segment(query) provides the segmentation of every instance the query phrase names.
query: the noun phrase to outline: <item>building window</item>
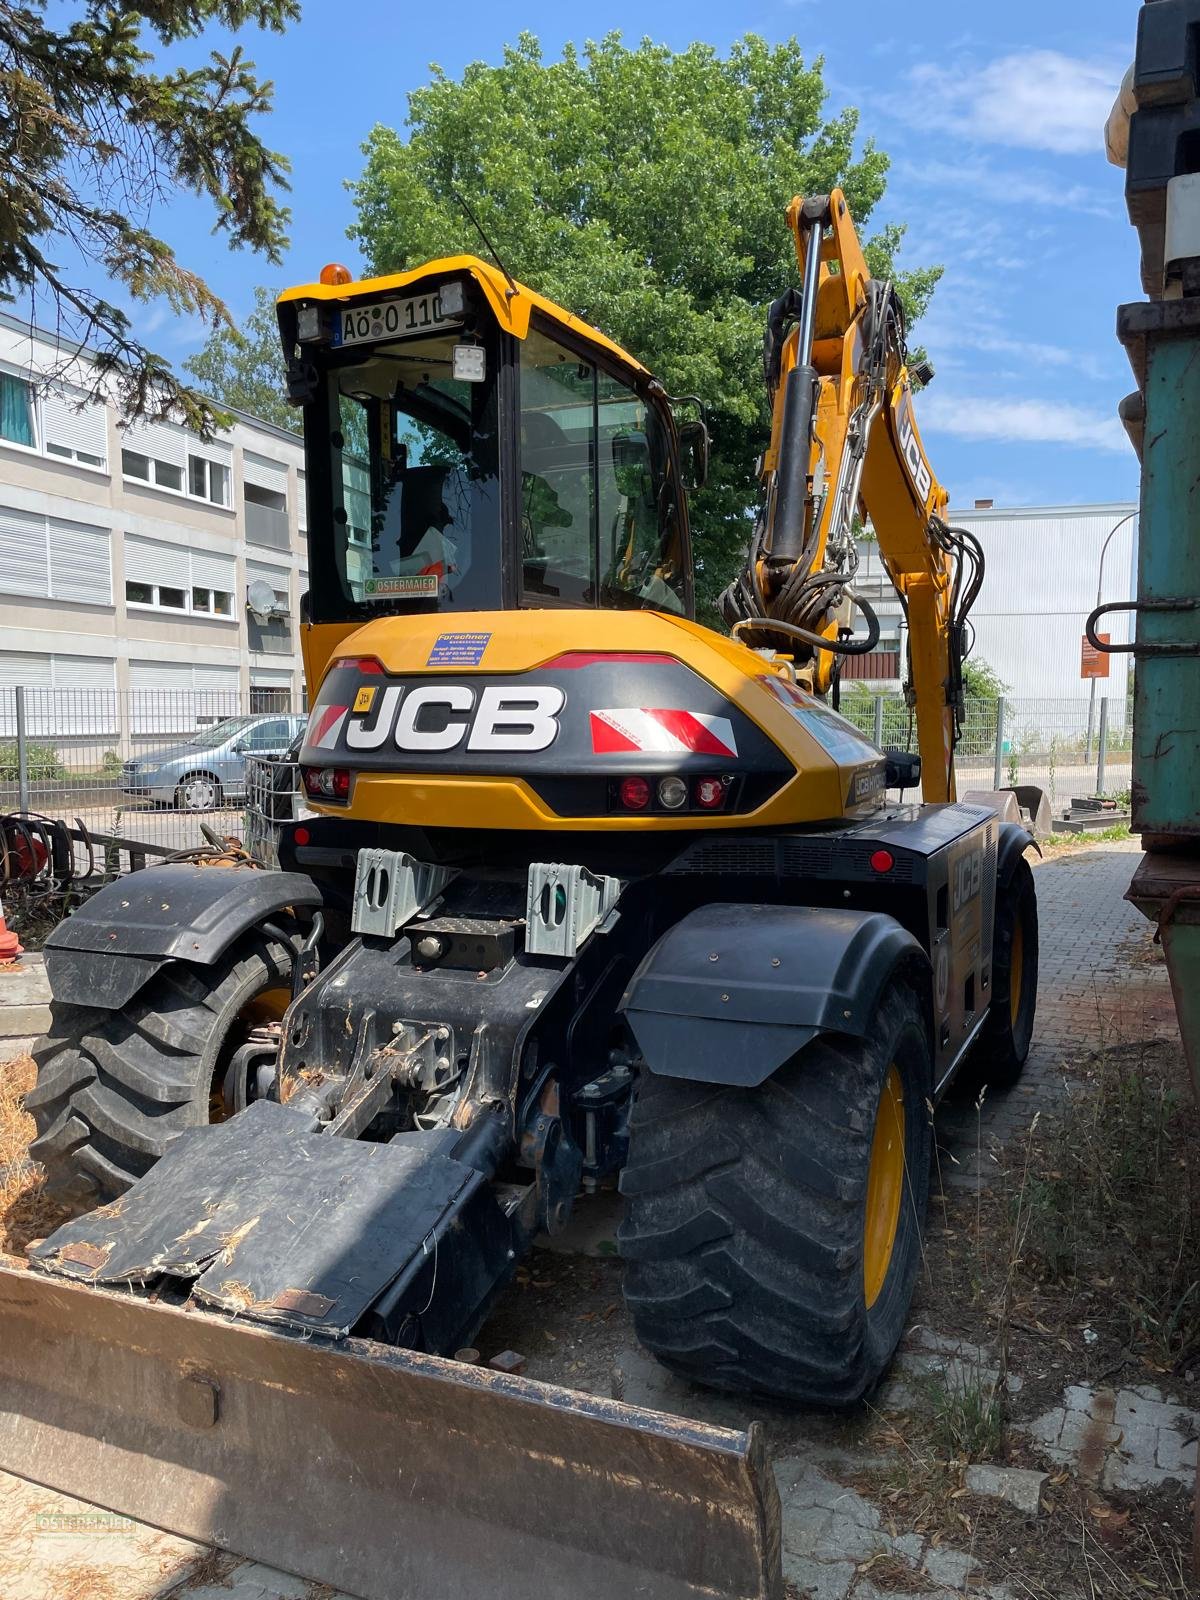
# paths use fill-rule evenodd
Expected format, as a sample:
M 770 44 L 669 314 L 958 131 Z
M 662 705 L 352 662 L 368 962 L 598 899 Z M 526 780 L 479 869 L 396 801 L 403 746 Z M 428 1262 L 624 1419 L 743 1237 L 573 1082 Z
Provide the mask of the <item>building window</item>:
M 224 616 L 232 616 L 233 598 L 231 593 L 217 589 L 201 587 L 193 587 L 192 593 L 191 611 L 195 613 Z
M 24 380 L 9 373 L 0 372 L 0 439 L 30 448 L 35 448 L 36 440 L 34 428 L 33 395 L 31 385 Z
M 221 507 L 229 507 L 230 472 L 228 466 L 201 456 L 189 454 L 188 461 L 189 493 L 194 497 L 206 500 Z
M 231 617 L 233 613 L 233 596 L 231 592 L 207 588 L 194 588 L 189 592 L 175 586 L 154 584 L 128 579 L 125 585 L 126 603 L 131 604 L 211 616 Z
M 72 447 L 48 440 L 46 446 L 47 453 L 93 467 L 103 468 L 105 464 L 104 458 L 91 453 L 79 447 Z
M 244 519 L 247 542 L 254 544 L 277 549 L 289 549 L 290 536 L 286 492 L 247 480 L 244 484 Z
M 122 449 L 122 472 L 125 477 L 177 492 L 183 492 L 183 471 L 178 465 L 131 450 Z

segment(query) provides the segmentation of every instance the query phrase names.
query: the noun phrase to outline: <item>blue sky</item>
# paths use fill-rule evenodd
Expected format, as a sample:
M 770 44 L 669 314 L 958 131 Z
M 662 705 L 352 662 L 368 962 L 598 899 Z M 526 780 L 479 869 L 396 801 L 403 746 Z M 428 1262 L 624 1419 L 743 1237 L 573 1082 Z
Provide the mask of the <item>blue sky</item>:
M 276 109 L 264 136 L 293 161 L 292 246 L 279 272 L 209 236 L 209 213 L 187 199 L 152 220 L 183 260 L 204 272 L 237 314 L 248 309 L 254 284 L 309 281 L 326 259 L 358 260 L 344 233 L 353 212 L 343 181 L 359 173 L 361 142 L 373 123 L 403 124 L 408 91 L 426 80 L 431 61 L 455 76 L 470 59 L 494 61 L 521 28 L 536 32 L 549 56 L 564 43 L 620 29 L 630 43 L 645 35 L 679 48 L 697 38 L 721 48 L 747 30 L 777 41 L 795 35 L 809 57 L 825 56 L 830 112 L 850 103 L 860 108 L 862 130 L 893 158 L 888 194 L 871 222 L 907 221 L 904 263 L 941 262 L 946 273 L 918 333 L 939 374 L 917 406 L 932 463 L 960 508 L 986 496 L 1002 506 L 1135 499 L 1138 469 L 1115 413 L 1133 380 L 1114 334 L 1116 304 L 1139 296 L 1136 237 L 1125 216 L 1122 174 L 1104 161 L 1101 124 L 1134 48 L 1137 0 L 1009 0 L 1001 7 L 948 1 L 754 0 L 734 8 L 708 0 L 603 0 L 584 11 L 536 0 L 515 15 L 474 1 L 405 7 L 373 0 L 306 0 L 302 22 L 283 36 L 244 34 L 247 51 L 276 85 Z M 153 306 L 136 312 L 139 329 L 175 361 L 194 349 L 200 330 Z

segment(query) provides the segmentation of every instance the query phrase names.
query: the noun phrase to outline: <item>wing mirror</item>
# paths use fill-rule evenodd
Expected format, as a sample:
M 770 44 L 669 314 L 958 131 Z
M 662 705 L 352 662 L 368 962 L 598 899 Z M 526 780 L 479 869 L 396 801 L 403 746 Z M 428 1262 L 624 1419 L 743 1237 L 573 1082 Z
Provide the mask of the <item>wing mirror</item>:
M 885 788 L 895 788 L 903 790 L 918 785 L 921 779 L 921 760 L 918 754 L 891 748 L 884 750 L 885 762 Z
M 679 452 L 682 478 L 686 488 L 691 491 L 699 490 L 707 480 L 710 450 L 710 435 L 706 424 L 701 418 L 683 422 L 678 428 Z
M 245 754 L 249 747 L 246 741 L 242 739 L 238 739 L 231 745 L 231 752 L 234 754 Z

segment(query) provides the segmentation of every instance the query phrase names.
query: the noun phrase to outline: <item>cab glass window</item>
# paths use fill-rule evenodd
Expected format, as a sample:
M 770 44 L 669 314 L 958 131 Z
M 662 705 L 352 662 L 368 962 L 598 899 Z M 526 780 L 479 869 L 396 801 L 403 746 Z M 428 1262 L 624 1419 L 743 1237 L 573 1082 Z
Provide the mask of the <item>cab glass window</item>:
M 314 578 L 315 615 L 376 615 L 396 612 L 495 608 L 501 604 L 500 511 L 495 340 L 485 343 L 482 381 L 470 382 L 452 377 L 453 349 L 463 336 L 457 328 L 352 353 L 331 375 L 330 433 L 333 503 L 332 558 Z M 341 594 L 331 597 L 325 587 L 332 578 Z
M 668 436 L 658 412 L 623 381 L 576 354 L 534 326 L 521 347 L 520 396 L 521 499 L 523 593 L 528 602 L 685 611 L 685 571 Z
M 671 474 L 669 441 L 658 411 L 648 406 L 620 380 L 601 372 L 597 380 L 597 440 L 601 606 L 639 606 L 682 613 L 685 607 L 684 562 L 678 524 L 678 507 Z
M 596 368 L 532 328 L 521 346 L 520 409 L 521 478 L 520 487 L 523 586 L 526 594 L 578 605 L 595 605 L 597 589 L 595 526 L 595 408 Z

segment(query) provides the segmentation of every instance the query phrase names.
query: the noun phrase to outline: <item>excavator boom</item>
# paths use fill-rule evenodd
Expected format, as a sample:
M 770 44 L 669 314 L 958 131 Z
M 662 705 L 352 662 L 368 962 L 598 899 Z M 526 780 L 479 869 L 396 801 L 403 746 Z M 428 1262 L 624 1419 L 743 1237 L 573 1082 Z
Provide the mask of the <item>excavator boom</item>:
M 787 211 L 803 285 L 771 304 L 764 346 L 764 370 L 772 408 L 771 439 L 762 461 L 763 507 L 745 572 L 722 596 L 722 609 L 735 635 L 761 646 L 787 651 L 816 693 L 826 693 L 835 685 L 841 660 L 872 651 L 880 634 L 872 607 L 854 591 L 859 516 L 871 518 L 882 562 L 903 604 L 909 631 L 909 678 L 905 692 L 915 716 L 926 801 L 955 798 L 953 754 L 961 705 L 961 661 L 966 652 L 965 618 L 983 580 L 983 555 L 972 534 L 949 528 L 941 517 L 949 498 L 931 470 L 917 429 L 900 302 L 891 283 L 872 278 L 842 191 L 830 195 L 795 199 Z M 868 622 L 865 639 L 851 636 L 855 610 Z

